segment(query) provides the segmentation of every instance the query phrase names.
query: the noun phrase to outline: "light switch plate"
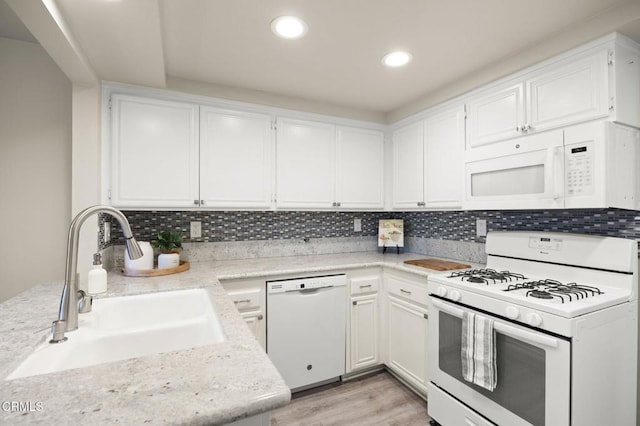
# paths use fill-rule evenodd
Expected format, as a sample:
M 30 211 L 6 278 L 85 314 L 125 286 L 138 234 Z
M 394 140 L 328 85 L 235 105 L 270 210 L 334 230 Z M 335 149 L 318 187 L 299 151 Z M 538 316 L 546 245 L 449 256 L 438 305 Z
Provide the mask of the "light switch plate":
M 361 232 L 362 230 L 362 228 L 361 219 L 357 218 L 355 218 L 354 221 L 354 232 Z
M 476 222 L 476 236 L 479 237 L 483 237 L 487 235 L 487 224 L 485 219 L 477 219 Z
M 194 221 L 190 222 L 190 238 L 194 239 L 199 238 L 201 238 L 202 234 L 201 227 L 201 222 L 199 221 Z

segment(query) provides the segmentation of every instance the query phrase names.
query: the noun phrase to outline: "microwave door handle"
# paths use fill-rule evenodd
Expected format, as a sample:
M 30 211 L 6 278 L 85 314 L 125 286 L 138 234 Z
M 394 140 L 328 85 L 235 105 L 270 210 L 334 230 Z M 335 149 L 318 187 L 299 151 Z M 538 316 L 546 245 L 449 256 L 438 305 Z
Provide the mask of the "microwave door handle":
M 537 346 L 544 346 L 553 348 L 557 348 L 559 346 L 558 339 L 552 338 L 548 336 L 531 332 L 517 328 L 501 322 L 495 321 L 494 324 L 494 329 L 500 333 Z M 432 297 L 431 300 L 432 304 L 437 308 L 442 311 L 459 318 L 463 318 L 463 310 L 454 306 L 451 306 L 440 301 Z
M 552 148 L 552 156 L 551 160 L 552 174 L 552 179 L 553 199 L 557 200 L 564 197 L 564 146 L 557 146 Z

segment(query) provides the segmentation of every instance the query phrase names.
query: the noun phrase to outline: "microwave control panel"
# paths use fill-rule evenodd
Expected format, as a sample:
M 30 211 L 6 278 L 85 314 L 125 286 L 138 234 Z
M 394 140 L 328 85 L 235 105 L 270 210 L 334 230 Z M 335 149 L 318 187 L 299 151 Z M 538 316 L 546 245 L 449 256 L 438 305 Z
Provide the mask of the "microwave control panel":
M 574 144 L 565 146 L 565 197 L 592 195 L 594 191 L 594 149 L 593 142 L 584 142 L 586 143 Z

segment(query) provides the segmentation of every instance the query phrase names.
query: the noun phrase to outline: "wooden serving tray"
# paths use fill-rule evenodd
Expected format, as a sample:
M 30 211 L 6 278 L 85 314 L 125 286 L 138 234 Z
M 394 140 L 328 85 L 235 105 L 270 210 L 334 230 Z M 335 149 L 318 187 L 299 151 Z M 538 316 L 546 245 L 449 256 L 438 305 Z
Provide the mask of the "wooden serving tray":
M 471 267 L 470 265 L 448 261 L 430 258 L 425 259 L 408 260 L 403 263 L 418 266 L 439 271 L 444 271 L 460 269 L 466 269 Z
M 122 268 L 122 273 L 124 276 L 137 277 L 150 277 L 166 275 L 174 274 L 186 271 L 190 269 L 190 262 L 181 260 L 179 266 L 172 268 L 167 268 L 159 269 L 155 268 L 150 270 L 137 270 L 125 268 Z M 157 263 L 154 264 L 157 266 Z

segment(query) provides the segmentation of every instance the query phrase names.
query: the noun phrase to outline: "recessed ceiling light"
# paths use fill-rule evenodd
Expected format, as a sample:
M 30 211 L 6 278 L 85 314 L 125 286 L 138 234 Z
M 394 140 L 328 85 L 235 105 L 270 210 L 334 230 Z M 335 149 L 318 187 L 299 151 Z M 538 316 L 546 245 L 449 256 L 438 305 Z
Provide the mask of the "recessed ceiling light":
M 382 58 L 382 63 L 387 66 L 392 67 L 400 67 L 405 65 L 412 60 L 412 56 L 408 52 L 402 51 L 395 51 L 387 54 Z
M 308 28 L 306 23 L 299 18 L 292 16 L 281 16 L 274 19 L 271 23 L 271 29 L 277 36 L 288 39 L 300 38 L 306 34 Z

